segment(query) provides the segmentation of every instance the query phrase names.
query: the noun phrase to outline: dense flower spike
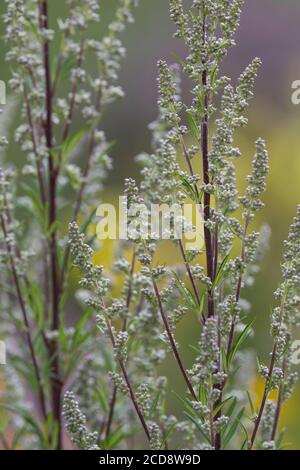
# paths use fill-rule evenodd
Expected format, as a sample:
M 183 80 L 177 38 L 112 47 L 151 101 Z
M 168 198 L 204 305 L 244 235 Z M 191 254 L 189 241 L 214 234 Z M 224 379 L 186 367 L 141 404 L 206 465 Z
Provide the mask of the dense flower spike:
M 85 450 L 100 450 L 97 444 L 97 433 L 91 433 L 87 430 L 86 423 L 86 418 L 84 414 L 80 411 L 78 402 L 72 392 L 66 392 L 64 399 L 63 411 L 63 415 L 66 421 L 66 425 L 68 432 L 71 437 L 73 442 L 78 449 Z
M 292 370 L 292 349 L 291 345 L 293 332 L 293 328 L 300 325 L 299 307 L 300 303 L 300 208 L 298 205 L 297 214 L 290 228 L 288 239 L 285 242 L 285 247 L 282 268 L 282 283 L 275 293 L 276 298 L 279 304 L 272 312 L 271 333 L 274 339 L 274 344 L 269 367 L 260 364 L 260 373 L 265 379 L 265 388 L 259 412 L 251 438 L 250 446 L 252 447 L 262 420 L 262 433 L 264 428 L 263 425 L 268 416 L 268 404 L 266 401 L 269 393 L 273 388 L 278 389 L 278 397 L 276 403 L 276 408 L 271 418 L 272 424 L 269 434 L 269 438 L 272 445 L 276 449 L 276 439 L 279 420 L 282 405 L 284 401 L 290 398 L 295 384 L 298 378 L 298 374 Z

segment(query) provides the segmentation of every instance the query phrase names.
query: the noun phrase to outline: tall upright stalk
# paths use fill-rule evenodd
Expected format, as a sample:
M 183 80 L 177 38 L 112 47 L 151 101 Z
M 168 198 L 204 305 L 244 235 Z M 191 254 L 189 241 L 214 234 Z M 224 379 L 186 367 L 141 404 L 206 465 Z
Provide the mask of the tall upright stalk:
M 49 194 L 48 198 L 49 204 L 49 222 L 48 226 L 50 235 L 49 242 L 52 301 L 52 315 L 51 328 L 53 332 L 59 331 L 59 326 L 60 322 L 59 317 L 59 286 L 57 252 L 57 243 L 56 222 L 57 218 L 56 203 L 56 191 L 57 171 L 52 152 L 53 148 L 52 101 L 52 90 L 50 56 L 50 49 L 48 40 L 46 38 L 43 43 L 43 55 L 45 86 L 45 104 L 46 116 L 44 124 L 45 137 L 48 150 L 48 188 Z M 52 339 L 49 344 L 49 348 L 50 360 L 52 365 L 51 380 L 51 396 L 53 416 L 58 427 L 58 437 L 57 448 L 61 450 L 61 387 L 59 367 L 59 348 L 57 339 Z M 48 0 L 40 0 L 40 24 L 41 30 L 49 30 L 49 25 Z

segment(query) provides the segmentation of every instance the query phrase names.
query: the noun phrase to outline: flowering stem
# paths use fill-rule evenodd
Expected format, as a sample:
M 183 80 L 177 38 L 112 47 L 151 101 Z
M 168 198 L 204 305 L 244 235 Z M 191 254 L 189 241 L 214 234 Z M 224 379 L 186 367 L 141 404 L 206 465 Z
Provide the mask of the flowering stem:
M 182 148 L 183 153 L 191 176 L 194 176 L 194 172 L 193 167 L 190 156 L 189 155 L 184 139 L 182 135 L 180 135 L 180 141 Z M 193 186 L 197 199 L 198 203 L 201 204 L 201 200 L 197 184 L 195 183 Z
M 277 347 L 275 343 L 272 353 L 267 379 L 265 385 L 263 396 L 260 407 L 258 415 L 255 421 L 255 425 L 252 433 L 250 442 L 249 446 L 249 450 L 251 450 L 253 446 L 258 430 L 260 425 L 264 410 L 267 398 L 269 392 L 269 388 L 273 371 L 275 365 L 275 361 L 277 349 Z
M 233 317 L 231 324 L 227 346 L 227 355 L 229 354 L 231 349 L 234 336 L 235 328 L 235 320 Z M 243 263 L 245 260 L 245 243 L 249 222 L 248 217 L 246 220 L 243 238 L 242 243 L 242 250 L 241 257 Z M 223 391 L 226 385 L 226 380 L 221 384 L 217 384 L 216 388 L 220 391 L 220 396 L 215 405 L 217 407 L 222 403 L 223 397 Z M 238 281 L 236 292 L 236 303 L 238 303 L 240 298 L 242 282 L 243 278 L 243 274 L 241 271 Z M 222 444 L 221 437 L 221 433 L 216 433 L 215 440 L 215 446 L 216 450 L 220 450 Z M 215 420 L 218 419 L 222 414 L 221 409 L 215 416 Z M 216 258 L 215 263 L 214 276 L 216 273 Z M 221 339 L 219 334 L 219 348 L 221 344 Z M 217 231 L 216 227 L 215 240 L 215 245 L 216 243 Z M 216 244 L 215 252 L 217 252 L 217 246 Z M 219 368 L 220 370 L 220 363 Z
M 132 402 L 146 435 L 149 441 L 150 441 L 150 434 L 144 417 L 142 412 L 140 408 L 136 397 L 132 387 L 130 381 L 126 368 L 123 361 L 121 357 L 118 356 L 118 362 L 122 372 L 128 391 Z M 110 323 L 109 320 L 106 320 L 107 325 L 109 333 L 113 347 L 115 347 L 116 342 L 115 339 L 113 331 Z
M 201 148 L 202 154 L 203 176 L 204 185 L 209 185 L 210 181 L 209 174 L 208 149 L 209 124 L 208 111 L 208 95 L 206 90 L 207 84 L 207 72 L 205 69 L 202 73 L 202 86 L 204 90 L 204 108 L 205 110 L 203 119 L 201 125 Z M 213 258 L 211 234 L 209 227 L 205 225 L 204 228 L 204 233 L 206 252 L 206 261 L 208 277 L 213 281 Z M 204 194 L 204 222 L 208 222 L 210 219 L 210 212 L 211 198 L 209 192 L 205 191 Z M 214 299 L 213 292 L 209 289 L 208 296 L 208 317 L 214 316 Z M 206 21 L 204 16 L 203 21 L 203 40 L 205 46 L 206 38 Z
M 110 400 L 109 408 L 109 412 L 107 421 L 105 435 L 105 439 L 107 440 L 110 434 L 111 427 L 113 419 L 114 412 L 116 401 L 117 392 L 117 388 L 115 385 L 113 388 L 112 396 Z
M 131 267 L 129 277 L 129 283 L 126 301 L 126 305 L 127 313 L 130 307 L 132 296 L 132 289 L 134 270 L 135 269 L 136 255 L 135 250 L 134 250 L 132 258 Z M 126 331 L 127 325 L 127 319 L 126 316 L 123 323 L 122 330 L 123 332 Z
M 250 442 L 249 446 L 249 450 L 251 450 L 254 444 L 255 439 L 260 426 L 261 421 L 263 414 L 269 390 L 273 372 L 275 365 L 277 350 L 277 341 L 275 341 L 272 352 L 270 364 L 264 390 L 263 396 L 260 407 L 258 415 L 255 421 L 255 425 L 252 433 Z M 287 288 L 287 281 L 286 281 L 280 309 L 280 326 L 282 323 L 284 314 L 285 306 L 285 300 Z M 278 410 L 280 413 L 281 403 Z M 279 414 L 278 413 L 277 423 L 279 418 Z
M 279 389 L 276 406 L 275 414 L 274 419 L 271 436 L 271 441 L 274 441 L 276 437 L 279 420 L 282 406 L 283 400 L 283 393 L 282 384 L 281 384 Z M 282 369 L 284 375 L 285 367 L 285 360 L 284 358 Z
M 55 224 L 56 222 L 56 188 L 57 172 L 52 153 L 53 138 L 52 119 L 52 91 L 50 65 L 50 57 L 49 42 L 46 38 L 43 43 L 43 58 L 44 62 L 46 106 L 45 134 L 48 151 L 49 191 L 49 203 L 50 259 L 52 287 L 52 324 L 51 329 L 55 332 L 59 330 L 59 289 L 58 278 L 57 255 L 57 245 Z M 61 449 L 61 385 L 59 377 L 59 349 L 57 339 L 52 339 L 50 343 L 50 356 L 53 366 L 51 382 L 52 407 L 53 417 L 58 426 L 58 434 L 57 449 Z M 42 30 L 48 30 L 48 0 L 43 0 L 40 4 L 40 26 Z
M 249 223 L 250 220 L 248 216 L 246 218 L 242 243 L 241 258 L 243 264 L 245 260 L 245 244 Z M 228 340 L 227 347 L 227 355 L 229 354 L 231 349 L 234 336 L 235 328 L 235 320 L 233 317 L 231 324 Z M 235 298 L 237 304 L 240 299 L 242 283 L 243 279 L 243 272 L 241 272 L 239 277 L 237 286 L 236 290 L 236 294 Z M 220 396 L 216 403 L 216 408 L 222 403 L 223 397 L 223 391 L 226 385 L 226 379 L 222 384 L 218 384 L 217 388 L 220 390 Z M 221 434 L 217 432 L 215 440 L 215 448 L 220 451 L 221 448 Z M 217 419 L 222 415 L 222 410 L 216 414 L 215 419 Z M 216 228 L 215 239 L 216 244 L 217 230 L 217 226 Z M 219 337 L 219 347 L 221 342 Z M 217 244 L 215 250 L 217 253 Z M 216 275 L 216 266 L 214 272 Z M 215 267 L 216 265 L 216 258 L 215 260 Z
M 114 385 L 113 390 L 112 397 L 110 401 L 108 417 L 106 429 L 106 439 L 109 437 L 114 411 L 116 403 L 116 399 L 117 389 Z M 134 250 L 134 252 L 132 258 L 131 268 L 129 280 L 129 285 L 126 302 L 126 307 L 127 311 L 129 310 L 132 296 L 132 288 L 133 272 L 134 274 L 136 255 Z M 125 318 L 123 323 L 122 330 L 124 332 L 126 331 L 127 325 L 127 319 Z
M 245 261 L 245 246 L 248 229 L 249 223 L 249 217 L 246 218 L 242 243 L 241 257 L 242 265 Z M 231 325 L 228 342 L 227 347 L 227 353 L 228 355 L 231 349 L 234 336 L 235 326 L 235 318 L 233 318 L 231 324 Z M 243 271 L 241 271 L 238 281 L 236 291 L 235 301 L 238 303 L 240 299 L 242 285 L 243 279 Z
M 32 339 L 30 326 L 26 309 L 25 303 L 22 292 L 19 278 L 15 264 L 14 257 L 10 244 L 6 241 L 6 247 L 9 259 L 10 266 L 19 304 L 21 309 L 22 314 L 25 328 L 25 333 L 30 353 L 38 388 L 39 392 L 39 399 L 42 413 L 45 420 L 47 419 L 46 400 L 42 383 L 41 377 Z M 8 236 L 8 233 L 4 216 L 1 214 L 0 218 L 1 220 L 1 225 L 3 233 L 5 240 Z
M 86 181 L 88 176 L 90 172 L 92 156 L 95 143 L 95 128 L 93 128 L 91 132 L 88 147 L 88 153 L 84 170 L 83 175 L 83 179 L 78 192 L 74 210 L 73 215 L 73 221 L 77 221 L 78 217 L 81 207 L 84 193 L 86 186 Z M 61 279 L 60 284 L 62 289 L 63 286 L 70 253 L 70 247 L 71 246 L 67 245 L 64 255 L 61 272 Z M 101 104 L 101 90 L 99 90 L 96 99 L 96 111 L 100 112 Z
M 24 83 L 24 98 L 28 122 L 30 131 L 34 154 L 35 154 L 38 179 L 39 183 L 41 199 L 43 206 L 45 206 L 47 200 L 45 184 L 44 177 L 44 170 L 42 162 L 40 160 L 37 150 L 37 144 L 35 134 L 35 132 L 30 104 L 29 99 L 27 93 L 26 86 Z
M 204 233 L 206 252 L 207 275 L 213 283 L 213 281 L 217 271 L 218 251 L 218 230 L 216 227 L 215 239 L 213 244 L 210 228 L 205 225 L 210 220 L 211 204 L 211 199 L 209 191 L 204 191 Z M 210 184 L 208 153 L 209 125 L 209 119 L 208 115 L 209 101 L 208 94 L 206 89 L 208 84 L 207 77 L 207 70 L 203 70 L 202 75 L 202 85 L 204 93 L 204 108 L 205 110 L 203 120 L 201 126 L 201 143 L 203 172 L 203 181 L 206 186 Z M 214 296 L 213 289 L 208 289 L 208 317 L 212 317 L 215 315 Z M 221 434 L 216 432 L 216 435 L 212 442 L 217 451 L 221 449 Z M 206 19 L 204 15 L 203 20 L 203 44 L 205 47 L 206 41 Z M 222 399 L 221 396 L 215 405 L 218 406 Z M 219 388 L 223 386 L 217 384 L 214 388 Z M 219 419 L 218 412 L 214 419 L 215 420 Z
M 181 238 L 179 241 L 180 250 L 187 270 L 188 276 L 190 280 L 193 290 L 195 294 L 198 305 L 199 307 L 200 305 L 200 300 L 198 292 L 196 286 L 195 281 L 192 274 L 189 263 L 187 259 L 183 244 Z
M 152 280 L 155 293 L 159 308 L 160 312 L 167 334 L 176 360 L 184 379 L 189 390 L 193 398 L 193 399 L 197 401 L 197 397 L 190 380 L 184 367 L 180 356 L 172 333 L 170 327 L 169 323 L 164 311 L 160 294 L 158 288 L 157 284 L 154 278 Z

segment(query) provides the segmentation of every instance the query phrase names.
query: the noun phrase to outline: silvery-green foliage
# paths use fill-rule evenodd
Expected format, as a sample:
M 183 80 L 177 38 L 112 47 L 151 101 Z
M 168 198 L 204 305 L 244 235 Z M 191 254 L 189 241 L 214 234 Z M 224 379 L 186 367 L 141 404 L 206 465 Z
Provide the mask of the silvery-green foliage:
M 132 179 L 127 179 L 125 193 L 128 198 L 128 210 L 132 204 L 182 204 L 191 200 L 204 214 L 204 264 L 201 251 L 186 252 L 183 242 L 174 241 L 182 258 L 182 264 L 175 274 L 172 269 L 154 264 L 158 243 L 155 236 L 144 239 L 140 226 L 131 239 L 142 268 L 135 274 L 140 283 L 144 309 L 149 319 L 154 313 L 161 318 L 159 323 L 143 323 L 140 328 L 134 323 L 136 338 L 144 338 L 144 333 L 151 331 L 151 339 L 159 338 L 166 351 L 173 354 L 178 370 L 186 384 L 187 394 L 183 399 L 188 426 L 193 435 L 188 444 L 194 448 L 250 448 L 254 445 L 267 449 L 275 449 L 281 444 L 276 441 L 277 425 L 282 401 L 289 396 L 295 377 L 290 368 L 291 325 L 296 322 L 298 301 L 297 266 L 299 262 L 297 220 L 292 226 L 290 236 L 286 244 L 285 262 L 283 266 L 284 283 L 277 294 L 281 301 L 281 308 L 275 309 L 273 325 L 275 344 L 270 368 L 259 366 L 266 380 L 266 390 L 256 415 L 250 395 L 242 394 L 234 373 L 242 356 L 239 349 L 253 331 L 254 320 L 249 317 L 249 303 L 242 297 L 244 285 L 253 285 L 253 277 L 258 270 L 258 264 L 268 246 L 269 229 L 264 225 L 260 232 L 254 231 L 251 224 L 257 212 L 263 207 L 262 196 L 265 190 L 268 171 L 268 155 L 264 141 L 259 138 L 255 143 L 252 173 L 248 176 L 244 193 L 239 193 L 235 168 L 242 153 L 235 143 L 235 131 L 247 124 L 246 111 L 253 94 L 254 81 L 261 63 L 257 58 L 243 71 L 234 86 L 229 78 L 219 74 L 222 60 L 233 45 L 243 2 L 222 0 L 194 1 L 190 10 L 185 10 L 181 0 L 170 0 L 171 16 L 177 27 L 176 36 L 184 41 L 188 51 L 180 66 L 169 67 L 165 61 L 158 62 L 159 110 L 158 118 L 150 127 L 153 133 L 153 150 L 150 155 L 142 154 L 138 159 L 142 167 L 142 180 L 139 187 Z M 187 370 L 181 358 L 181 351 L 175 335 L 182 316 L 195 312 L 202 327 L 195 363 Z M 151 447 L 156 448 L 165 444 L 161 431 L 164 424 L 153 420 L 149 414 L 152 389 L 146 381 L 137 388 L 133 380 L 131 386 L 147 426 L 146 434 Z M 126 343 L 130 337 L 130 320 L 127 325 L 129 336 L 113 330 L 115 356 L 128 361 Z M 190 78 L 192 102 L 185 105 L 180 95 L 180 83 L 182 72 Z M 269 404 L 265 407 L 268 393 L 273 386 L 280 389 L 276 412 Z M 101 331 L 107 333 L 108 310 L 106 306 L 97 322 L 102 325 Z M 187 422 L 175 424 L 169 440 L 176 439 L 176 433 L 186 429 Z M 73 233 L 78 228 L 71 225 L 71 244 L 75 257 L 78 252 Z M 194 171 L 194 162 L 199 157 L 203 164 L 202 175 Z M 124 379 L 121 374 L 113 376 L 115 385 L 124 388 Z M 88 265 L 80 267 L 84 273 L 90 273 L 95 268 Z M 250 407 L 251 420 L 247 423 L 246 406 Z M 150 348 L 156 347 L 156 341 L 150 341 Z M 150 362 L 148 373 L 155 364 Z M 89 249 L 82 246 L 82 252 Z
M 126 54 L 121 34 L 132 21 L 137 0 L 118 0 L 111 23 L 106 27 L 101 21 L 102 11 L 106 6 L 95 0 L 69 0 L 65 2 L 66 16 L 52 20 L 54 3 L 47 0 L 5 1 L 5 13 L 3 17 L 7 47 L 6 60 L 12 70 L 8 88 L 13 96 L 1 117 L 1 134 L 0 209 L 1 314 L 3 320 L 3 332 L 14 374 L 20 382 L 20 398 L 13 400 L 9 382 L 11 374 L 5 379 L 7 386 L 1 393 L 1 409 L 8 417 L 7 427 L 11 426 L 18 414 L 18 425 L 13 427 L 13 447 L 51 449 L 61 448 L 64 425 L 62 415 L 62 391 L 65 384 L 75 377 L 74 373 L 86 368 L 97 345 L 95 337 L 96 325 L 90 321 L 90 309 L 85 306 L 74 312 L 71 319 L 67 318 L 65 305 L 71 293 L 69 282 L 70 264 L 69 247 L 65 238 L 67 221 L 81 219 L 85 230 L 89 230 L 104 179 L 113 166 L 109 154 L 110 146 L 101 127 L 101 121 L 107 106 L 124 95 L 118 81 L 121 64 Z M 93 361 L 89 376 L 81 375 L 82 384 L 76 388 L 83 408 L 90 419 L 96 407 L 105 407 L 110 395 L 110 382 L 98 379 L 97 371 L 107 370 L 110 358 L 108 353 L 106 362 Z M 10 156 L 10 144 L 15 142 L 19 145 L 18 170 L 13 169 L 6 163 Z M 12 120 L 9 116 L 19 106 L 18 125 L 10 136 Z M 88 394 L 82 391 L 87 381 L 93 387 Z M 86 434 L 84 447 L 94 447 L 95 442 L 89 442 Z M 103 424 L 101 415 L 92 424 Z M 101 387 L 102 399 L 94 391 Z M 85 122 L 79 129 L 78 122 Z
M 125 273 L 125 280 L 121 299 L 114 299 L 112 294 L 113 288 L 102 266 L 96 265 L 92 262 L 93 250 L 85 242 L 76 223 L 71 223 L 69 229 L 69 235 L 71 250 L 75 264 L 83 274 L 79 284 L 91 292 L 91 296 L 86 299 L 87 304 L 93 307 L 96 312 L 96 321 L 100 335 L 110 343 L 114 359 L 113 369 L 108 373 L 117 394 L 117 402 L 122 402 L 122 407 L 126 409 L 131 400 L 133 406 L 143 426 L 152 448 L 158 448 L 158 438 L 161 428 L 170 433 L 177 426 L 177 420 L 166 415 L 164 408 L 164 404 L 167 382 L 165 377 L 157 375 L 157 368 L 165 358 L 168 346 L 162 338 L 163 328 L 157 316 L 157 306 L 153 292 L 153 285 L 151 281 L 151 270 L 148 266 L 148 257 L 145 262 L 141 253 L 142 268 L 133 272 L 132 268 L 124 258 L 120 256 L 113 268 Z M 135 415 L 125 413 L 121 421 L 124 427 L 130 429 L 136 420 Z M 135 201 L 137 197 L 134 184 L 130 180 L 125 187 L 130 201 Z M 133 242 L 130 243 L 133 254 L 132 262 L 135 263 L 135 259 L 141 249 L 142 240 L 138 240 L 135 247 Z M 163 274 L 157 267 L 154 275 L 159 277 Z
M 268 156 L 262 139 L 257 140 L 252 173 L 249 177 L 245 196 L 239 196 L 235 174 L 235 159 L 242 155 L 234 142 L 234 132 L 248 122 L 244 115 L 249 102 L 260 61 L 256 58 L 239 77 L 235 88 L 228 77 L 219 77 L 218 73 L 222 59 L 232 45 L 242 2 L 194 2 L 190 13 L 185 13 L 181 1 L 171 1 L 171 15 L 178 28 L 176 36 L 183 39 L 188 49 L 188 56 L 181 62 L 182 70 L 192 81 L 193 104 L 185 105 L 180 98 L 180 67 L 170 67 L 163 61 L 159 61 L 159 118 L 151 127 L 154 134 L 153 142 L 154 148 L 153 154 L 139 158 L 143 165 L 141 190 L 147 199 L 154 203 L 175 202 L 182 204 L 191 198 L 198 206 L 204 206 L 205 226 L 209 236 L 204 238 L 207 261 L 206 270 L 198 253 L 188 262 L 188 254 L 180 247 L 190 284 L 194 287 L 190 294 L 197 313 L 204 324 L 199 347 L 200 354 L 189 372 L 194 389 L 203 388 L 200 406 L 194 400 L 196 420 L 201 422 L 201 434 L 214 448 L 217 444 L 218 435 L 223 434 L 226 440 L 227 419 L 220 413 L 214 413 L 214 409 L 222 409 L 222 395 L 227 383 L 229 370 L 235 355 L 231 354 L 238 329 L 247 333 L 251 329 L 242 323 L 245 313 L 241 297 L 241 289 L 254 270 L 254 265 L 261 255 L 263 233 L 249 232 L 249 226 L 257 210 L 263 206 L 260 198 L 265 189 L 265 184 L 268 168 Z M 202 177 L 194 172 L 194 161 L 201 156 L 205 163 Z M 204 132 L 213 121 L 215 125 L 215 131 L 204 146 L 204 140 L 209 137 Z M 235 258 L 231 255 L 234 244 L 238 241 L 241 246 L 241 255 Z M 243 224 L 239 222 L 234 214 L 241 208 L 243 212 Z M 204 313 L 206 299 L 214 306 Z M 186 164 L 184 169 L 180 163 L 179 155 L 183 156 Z M 221 93 L 221 105 L 216 109 L 217 97 Z M 233 21 L 224 23 L 224 14 Z M 181 291 L 185 286 L 180 280 Z M 223 36 L 219 37 L 219 27 Z
M 264 399 L 259 411 L 259 417 L 264 416 L 264 420 L 268 419 L 268 410 L 267 405 L 264 411 L 264 400 L 271 389 L 278 389 L 278 395 L 275 408 L 273 421 L 269 435 L 271 445 L 275 448 L 277 447 L 276 440 L 280 414 L 283 402 L 289 399 L 293 391 L 295 384 L 298 379 L 298 374 L 292 370 L 292 341 L 294 328 L 299 326 L 299 308 L 300 292 L 299 275 L 300 223 L 300 207 L 298 205 L 297 214 L 290 228 L 288 237 L 284 244 L 284 253 L 282 267 L 282 280 L 280 286 L 275 292 L 275 296 L 278 306 L 273 309 L 271 320 L 271 332 L 274 342 L 269 366 L 260 364 L 259 370 L 265 381 Z

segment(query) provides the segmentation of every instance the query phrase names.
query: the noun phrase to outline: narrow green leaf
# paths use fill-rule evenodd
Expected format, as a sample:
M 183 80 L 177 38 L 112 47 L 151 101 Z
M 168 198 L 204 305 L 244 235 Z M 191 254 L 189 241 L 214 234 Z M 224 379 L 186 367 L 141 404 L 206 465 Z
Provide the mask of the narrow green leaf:
M 82 139 L 90 130 L 93 126 L 94 124 L 94 120 L 91 122 L 89 122 L 82 127 L 74 134 L 69 137 L 63 145 L 62 150 L 62 159 L 66 159 L 69 155 L 77 146 Z
M 109 409 L 108 397 L 107 396 L 102 388 L 98 387 L 95 392 L 96 393 L 96 397 L 98 400 L 104 413 L 107 414 Z
M 111 450 L 115 448 L 123 439 L 127 437 L 127 434 L 122 430 L 122 426 L 120 426 L 110 434 L 107 440 L 102 443 L 102 447 L 103 445 L 106 450 Z
M 194 295 L 187 287 L 183 285 L 183 283 L 180 279 L 175 271 L 173 271 L 173 272 L 177 286 L 185 301 L 186 306 L 194 311 L 198 312 L 199 307 L 197 301 L 194 296 Z
M 276 448 L 278 449 L 280 448 L 284 438 L 285 434 L 285 430 L 282 430 L 279 435 L 276 441 Z
M 180 179 L 182 184 L 182 188 L 187 197 L 191 199 L 192 201 L 197 202 L 198 202 L 198 199 L 197 194 L 193 185 L 191 185 L 187 179 L 182 175 L 178 175 L 179 179 Z
M 83 333 L 85 330 L 85 326 L 93 311 L 90 307 L 81 317 L 79 321 L 77 323 L 74 328 L 75 328 L 74 334 L 72 340 L 72 350 L 74 350 L 77 348 L 81 341 L 80 340 L 82 339 Z
M 230 396 L 230 397 L 226 399 L 213 410 L 213 415 L 215 416 L 218 412 L 222 410 L 225 405 L 235 398 L 234 396 Z
M 255 410 L 253 402 L 250 394 L 248 390 L 245 392 L 247 393 L 248 401 L 250 406 L 251 414 L 253 415 L 255 414 Z
M 163 439 L 162 440 L 160 445 L 160 449 L 158 450 L 162 450 L 166 443 L 169 437 L 174 429 L 176 425 L 176 423 L 172 424 L 174 425 L 171 425 L 165 434 Z
M 247 338 L 249 332 L 253 325 L 255 321 L 255 319 L 253 319 L 244 329 L 233 346 L 231 350 L 228 355 L 228 365 L 230 365 L 234 358 L 237 352 L 243 343 Z
M 230 252 L 229 254 L 225 256 L 219 267 L 215 278 L 212 287 L 212 289 L 214 289 L 220 285 L 224 278 L 226 274 L 226 270 L 225 269 L 228 262 L 230 258 Z
M 189 420 L 193 422 L 193 423 L 196 427 L 199 432 L 206 441 L 210 444 L 211 444 L 210 438 L 205 434 L 201 428 L 197 419 L 193 416 L 186 412 L 184 412 L 185 415 Z
M 226 416 L 230 418 L 234 412 L 237 404 L 237 399 L 238 398 L 234 397 L 233 401 L 229 407 L 226 413 Z
M 245 409 L 243 408 L 242 408 L 237 415 L 229 429 L 229 430 L 224 438 L 223 445 L 222 449 L 225 449 L 235 434 L 237 429 L 244 414 Z
M 191 112 L 187 112 L 187 118 L 189 126 L 189 127 L 197 142 L 199 142 L 200 138 L 200 134 L 199 129 L 192 113 Z

